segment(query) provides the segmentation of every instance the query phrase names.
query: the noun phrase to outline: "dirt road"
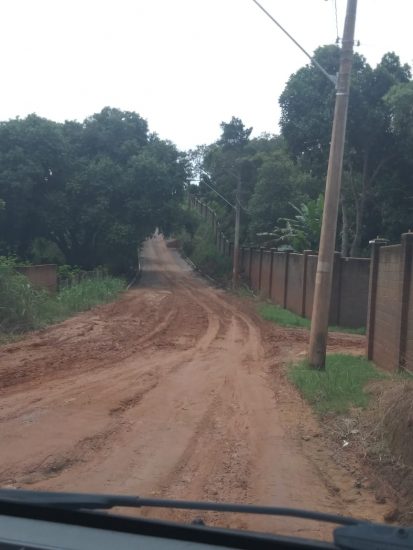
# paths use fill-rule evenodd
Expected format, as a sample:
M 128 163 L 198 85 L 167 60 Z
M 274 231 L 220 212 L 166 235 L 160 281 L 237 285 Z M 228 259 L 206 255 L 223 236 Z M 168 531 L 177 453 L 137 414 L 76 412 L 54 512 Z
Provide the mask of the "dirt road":
M 143 261 L 144 271 L 141 283 L 114 303 L 102 306 L 0 349 L 0 485 L 38 489 L 124 493 L 160 497 L 243 502 L 291 506 L 362 516 L 381 520 L 384 510 L 367 490 L 354 487 L 354 477 L 335 464 L 310 411 L 282 375 L 282 361 L 304 352 L 307 336 L 304 332 L 276 329 L 259 320 L 244 302 L 208 285 L 190 269 L 175 251 L 167 248 L 161 236 L 147 241 Z M 212 523 L 324 537 L 330 529 L 317 523 L 209 514 L 206 518 Z M 355 337 L 343 337 L 332 342 L 332 346 L 355 348 L 363 343 Z M 167 518 L 188 519 L 187 512 L 150 512 Z

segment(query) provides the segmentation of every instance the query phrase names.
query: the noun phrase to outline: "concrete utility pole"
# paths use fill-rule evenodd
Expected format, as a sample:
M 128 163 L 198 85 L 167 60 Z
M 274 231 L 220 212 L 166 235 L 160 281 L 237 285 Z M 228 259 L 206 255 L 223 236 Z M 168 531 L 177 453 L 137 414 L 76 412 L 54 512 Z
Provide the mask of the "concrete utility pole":
M 233 263 L 233 288 L 236 289 L 239 283 L 239 253 L 240 231 L 240 227 L 241 205 L 240 201 L 241 189 L 241 176 L 242 175 L 238 174 L 236 195 L 235 208 L 235 229 L 234 240 Z
M 325 200 L 318 258 L 310 336 L 309 363 L 313 368 L 324 369 L 325 363 L 332 282 L 332 277 L 339 203 L 348 106 L 353 52 L 354 33 L 357 5 L 357 0 L 348 0 L 342 44 L 339 74 L 337 84 L 336 99 L 325 194 Z

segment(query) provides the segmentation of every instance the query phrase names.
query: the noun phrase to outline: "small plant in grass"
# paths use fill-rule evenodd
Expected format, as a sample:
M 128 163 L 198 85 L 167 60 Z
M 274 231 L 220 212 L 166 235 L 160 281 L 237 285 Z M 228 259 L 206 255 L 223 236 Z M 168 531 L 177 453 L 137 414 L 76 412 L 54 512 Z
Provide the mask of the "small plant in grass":
M 369 381 L 383 378 L 387 376 L 378 371 L 372 363 L 361 357 L 339 354 L 332 354 L 327 356 L 325 371 L 310 368 L 307 361 L 303 361 L 288 368 L 288 377 L 297 387 L 305 399 L 310 402 L 319 413 L 344 413 L 352 407 L 365 407 L 368 403 L 369 397 L 365 391 L 365 386 Z

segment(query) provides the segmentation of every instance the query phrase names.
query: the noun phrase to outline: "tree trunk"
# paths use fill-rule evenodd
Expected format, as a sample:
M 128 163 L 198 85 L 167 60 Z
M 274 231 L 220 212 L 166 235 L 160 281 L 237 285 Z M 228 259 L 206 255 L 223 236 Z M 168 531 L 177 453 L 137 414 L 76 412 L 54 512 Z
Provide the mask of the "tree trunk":
M 369 177 L 370 161 L 370 156 L 368 150 L 364 155 L 362 179 L 362 188 L 360 196 L 356 200 L 356 225 L 355 234 L 350 251 L 350 256 L 354 257 L 360 255 L 362 232 L 362 225 L 364 213 L 366 197 L 369 189 L 370 188 L 382 169 L 394 155 L 390 154 L 389 156 L 382 158 Z
M 344 201 L 342 196 L 341 199 L 341 208 L 342 220 L 341 243 L 341 257 L 348 257 L 349 243 L 349 228 L 347 212 L 347 207 Z
M 368 153 L 365 153 L 364 157 L 362 179 L 362 187 L 361 192 L 356 202 L 356 214 L 355 233 L 353 241 L 351 246 L 350 253 L 350 257 L 356 257 L 360 255 L 362 232 L 362 226 L 364 211 L 365 202 L 368 184 L 368 179 L 369 157 Z

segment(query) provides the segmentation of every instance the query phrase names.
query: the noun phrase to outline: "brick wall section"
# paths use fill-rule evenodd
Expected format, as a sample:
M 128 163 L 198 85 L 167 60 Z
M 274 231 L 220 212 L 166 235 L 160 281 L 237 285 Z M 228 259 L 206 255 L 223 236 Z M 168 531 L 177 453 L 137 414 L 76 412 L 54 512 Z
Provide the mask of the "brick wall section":
M 307 258 L 306 277 L 304 282 L 304 260 L 302 254 L 295 254 L 264 250 L 262 254 L 262 263 L 260 271 L 260 249 L 244 247 L 240 257 L 242 271 L 252 290 L 268 298 L 274 303 L 291 310 L 296 314 L 311 318 L 313 302 L 317 261 L 317 256 L 309 252 Z M 336 254 L 333 276 L 332 294 L 330 312 L 330 324 L 355 328 L 366 326 L 370 259 L 343 259 Z M 221 254 L 228 256 L 231 251 L 230 245 L 219 229 L 218 248 Z M 191 205 L 201 212 L 200 203 L 193 199 Z M 211 214 L 208 219 L 212 225 L 215 219 Z M 271 263 L 272 256 L 272 274 L 270 283 Z
M 398 333 L 397 320 L 400 307 L 399 300 L 400 276 L 401 252 L 401 245 L 395 245 L 381 248 L 379 252 L 379 259 L 377 279 L 377 293 L 375 307 L 374 330 L 374 341 L 372 357 L 373 361 L 378 365 L 383 368 L 390 371 L 394 371 L 398 369 Z
M 287 292 L 287 299 L 286 308 L 295 313 L 301 316 L 302 298 L 303 274 L 303 254 L 290 253 L 289 256 L 288 283 Z
M 284 307 L 285 276 L 286 264 L 288 260 L 288 254 L 280 252 L 273 252 L 273 266 L 272 277 L 271 294 L 270 298 L 274 303 Z
M 258 292 L 259 290 L 259 272 L 260 254 L 260 250 L 255 248 L 252 251 L 251 277 L 250 281 L 251 287 L 253 291 Z
M 241 257 L 242 261 L 241 266 L 241 272 L 244 277 L 248 280 L 249 278 L 249 265 L 250 253 L 250 249 L 246 247 L 242 247 L 242 253 Z
M 406 364 L 406 368 L 413 371 L 413 275 L 410 278 L 410 284 L 408 302 L 407 328 L 406 335 L 406 350 L 405 354 Z M 413 274 L 413 255 L 410 262 L 410 274 Z
M 262 262 L 261 275 L 261 279 L 260 292 L 263 297 L 269 298 L 270 294 L 270 282 L 271 260 L 271 253 L 268 249 L 263 252 Z
M 339 325 L 353 328 L 364 327 L 366 324 L 366 317 L 368 296 L 370 261 L 369 259 L 340 258 L 341 268 L 341 283 L 339 313 Z
M 307 318 L 311 318 L 313 305 L 316 273 L 318 257 L 314 255 L 309 255 L 307 261 L 307 270 L 306 285 L 305 308 L 305 315 Z
M 335 252 L 333 271 L 332 283 L 331 296 L 329 318 L 329 325 L 334 326 L 340 325 L 340 307 L 341 279 L 341 258 L 339 253 Z
M 16 270 L 27 277 L 33 287 L 47 290 L 52 293 L 56 292 L 58 287 L 57 270 L 57 266 L 53 264 L 48 264 L 46 265 L 24 266 L 15 268 Z

